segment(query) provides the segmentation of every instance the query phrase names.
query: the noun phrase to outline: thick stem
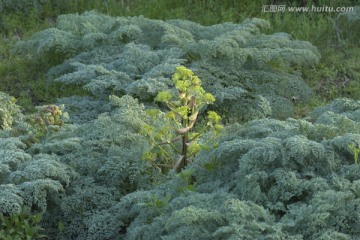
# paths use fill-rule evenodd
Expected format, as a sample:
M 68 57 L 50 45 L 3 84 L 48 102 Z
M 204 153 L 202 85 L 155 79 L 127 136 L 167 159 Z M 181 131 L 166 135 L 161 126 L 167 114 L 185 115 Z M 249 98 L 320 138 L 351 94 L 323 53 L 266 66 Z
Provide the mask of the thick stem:
M 182 136 L 182 149 L 181 153 L 182 159 L 180 165 L 178 169 L 178 172 L 181 172 L 182 169 L 185 168 L 187 161 L 187 144 L 186 144 L 188 140 L 188 132 L 185 132 Z M 188 119 L 183 118 L 182 121 L 183 128 L 187 128 L 189 124 Z M 186 106 L 187 106 L 187 104 L 186 97 L 183 101 L 183 105 Z
M 186 134 L 183 134 L 182 139 L 182 154 L 181 152 L 182 158 L 181 163 L 179 168 L 179 172 L 184 168 L 185 168 L 187 161 L 187 145 L 188 133 L 184 133 Z

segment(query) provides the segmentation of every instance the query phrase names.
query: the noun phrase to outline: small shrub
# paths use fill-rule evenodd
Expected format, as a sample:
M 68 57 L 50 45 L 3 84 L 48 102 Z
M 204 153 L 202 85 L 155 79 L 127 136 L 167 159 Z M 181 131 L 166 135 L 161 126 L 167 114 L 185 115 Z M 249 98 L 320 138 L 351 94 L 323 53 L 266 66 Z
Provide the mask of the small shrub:
M 0 214 L 0 239 L 9 240 L 29 240 L 46 238 L 46 235 L 40 234 L 44 229 L 40 225 L 42 219 L 42 215 L 38 213 L 39 214 L 32 214 L 28 209 L 24 209 L 21 213 L 9 216 L 5 216 L 2 214 Z
M 351 151 L 352 149 L 354 156 L 354 163 L 357 164 L 358 164 L 358 160 L 360 151 L 360 147 L 356 147 L 355 145 L 351 144 L 348 145 L 348 146 Z
M 157 129 L 149 125 L 143 125 L 144 132 L 150 139 L 152 146 L 150 151 L 145 153 L 144 158 L 150 161 L 155 167 L 159 166 L 167 168 L 173 168 L 180 172 L 191 161 L 191 157 L 196 155 L 201 149 L 210 144 L 211 139 L 203 144 L 199 144 L 198 139 L 206 130 L 212 130 L 216 136 L 223 127 L 219 123 L 222 118 L 213 111 L 208 111 L 208 121 L 200 131 L 194 133 L 194 127 L 199 115 L 200 111 L 208 105 L 215 101 L 215 97 L 211 94 L 206 92 L 201 86 L 201 80 L 188 68 L 181 66 L 176 68 L 172 78 L 177 91 L 177 96 L 170 91 L 161 91 L 154 100 L 165 104 L 171 110 L 162 116 L 167 120 L 165 122 L 166 126 L 161 126 Z M 172 157 L 161 145 L 169 145 L 179 158 L 176 162 Z M 162 111 L 153 109 L 147 113 L 154 118 L 157 118 Z M 162 131 L 167 128 L 169 131 Z

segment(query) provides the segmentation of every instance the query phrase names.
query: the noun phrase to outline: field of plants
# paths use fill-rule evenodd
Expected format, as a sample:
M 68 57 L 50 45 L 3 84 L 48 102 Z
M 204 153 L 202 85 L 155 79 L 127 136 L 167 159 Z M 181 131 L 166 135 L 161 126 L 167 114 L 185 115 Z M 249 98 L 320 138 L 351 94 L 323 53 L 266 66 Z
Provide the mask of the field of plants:
M 0 239 L 108 240 L 123 239 L 173 240 L 182 239 L 345 240 L 360 239 L 360 2 L 356 0 L 278 1 L 218 0 L 0 0 Z M 275 6 L 285 6 L 285 11 L 269 11 Z M 348 11 L 325 11 L 325 6 Z

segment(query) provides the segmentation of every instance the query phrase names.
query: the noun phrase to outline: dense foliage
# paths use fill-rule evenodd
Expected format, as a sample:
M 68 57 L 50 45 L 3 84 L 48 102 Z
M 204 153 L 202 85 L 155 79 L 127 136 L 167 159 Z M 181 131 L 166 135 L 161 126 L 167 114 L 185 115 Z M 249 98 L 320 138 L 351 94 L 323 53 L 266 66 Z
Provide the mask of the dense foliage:
M 360 144 L 360 102 L 347 99 L 339 99 L 327 106 L 316 109 L 311 115 L 310 121 L 290 119 L 283 121 L 272 119 L 258 119 L 242 125 L 236 123 L 227 126 L 222 136 L 218 141 L 218 147 L 202 151 L 188 168 L 180 174 L 170 173 L 166 180 L 155 171 L 151 172 L 141 157 L 143 151 L 148 148 L 148 142 L 139 132 L 144 121 L 148 124 L 152 121 L 147 115 L 143 106 L 130 96 L 119 98 L 112 95 L 108 108 L 109 112 L 101 114 L 95 119 L 81 124 L 69 124 L 28 149 L 18 138 L 2 138 L 1 210 L 3 214 L 18 214 L 25 205 L 43 211 L 47 231 L 54 234 L 60 222 L 64 225 L 63 234 L 67 239 L 177 239 L 181 238 L 190 239 L 198 238 L 225 239 L 238 238 L 251 239 L 265 237 L 272 239 L 284 238 L 291 239 L 350 239 L 359 237 L 357 208 L 360 203 L 358 164 L 354 164 L 354 152 L 347 146 Z M 158 183 L 158 186 L 152 187 L 152 183 Z
M 207 27 L 184 20 L 159 21 L 146 19 L 142 17 L 125 18 L 121 17 L 114 18 L 93 12 L 89 12 L 81 15 L 75 14 L 59 16 L 56 28 L 52 28 L 36 33 L 27 41 L 18 43 L 14 49 L 15 53 L 24 55 L 28 54 L 37 59 L 57 57 L 66 61 L 48 71 L 48 81 L 81 86 L 95 97 L 101 97 L 111 94 L 129 94 L 142 100 L 151 102 L 158 92 L 169 87 L 172 82 L 170 78 L 174 68 L 184 63 L 196 72 L 203 81 L 203 87 L 218 99 L 214 107 L 227 115 L 227 121 L 245 121 L 266 116 L 284 119 L 293 115 L 293 97 L 302 102 L 309 102 L 311 95 L 311 89 L 293 69 L 315 64 L 318 60 L 317 49 L 307 42 L 294 40 L 286 33 L 268 35 L 262 34 L 261 29 L 269 26 L 268 22 L 258 19 L 247 20 L 241 24 L 226 23 Z
M 292 38 L 310 41 L 319 48 L 322 58 L 319 65 L 310 67 L 302 71 L 305 75 L 305 79 L 313 88 L 316 94 L 316 98 L 312 105 L 341 96 L 360 99 L 359 91 L 360 85 L 356 80 L 359 76 L 358 62 L 360 51 L 352 45 L 357 45 L 356 12 L 341 13 L 338 20 L 337 13 L 323 13 L 287 12 L 279 14 L 270 13 L 261 11 L 263 5 L 269 3 L 260 1 L 256 2 L 247 0 L 242 1 L 222 0 L 191 1 L 187 0 L 156 0 L 152 1 L 142 0 L 109 0 L 105 1 L 95 0 L 18 0 L 14 1 L 0 0 L 0 7 L 0 42 L 0 77 L 1 81 L 0 90 L 18 98 L 18 103 L 27 110 L 33 110 L 33 105 L 47 104 L 60 96 L 71 96 L 80 92 L 58 85 L 47 85 L 44 75 L 50 67 L 58 64 L 63 60 L 53 56 L 43 61 L 29 61 L 21 56 L 11 56 L 10 49 L 18 40 L 28 39 L 33 33 L 50 27 L 54 27 L 57 16 L 64 13 L 79 13 L 93 9 L 114 16 L 143 16 L 155 19 L 186 19 L 206 25 L 211 25 L 226 22 L 243 22 L 246 18 L 257 17 L 271 21 L 271 28 L 265 31 L 269 33 L 285 32 L 290 34 Z M 311 8 L 312 5 L 337 7 L 359 6 L 359 0 L 318 0 L 316 1 L 308 1 L 306 6 Z M 309 106 L 301 103 L 295 110 L 297 115 L 303 115 L 309 111 Z M 307 1 L 296 0 L 286 1 L 286 6 L 303 6 Z M 283 4 L 283 1 L 275 1 L 274 4 Z
M 359 155 L 360 151 L 360 101 L 348 98 L 339 98 L 314 110 L 303 119 L 292 118 L 296 109 L 312 102 L 319 82 L 335 78 L 343 91 L 351 91 L 352 96 L 357 96 L 358 62 L 352 57 L 346 64 L 347 70 L 339 68 L 331 72 L 322 62 L 318 65 L 320 55 L 316 47 L 306 41 L 295 40 L 294 35 L 274 32 L 268 21 L 256 18 L 246 20 L 241 23 L 224 23 L 208 26 L 185 20 L 155 20 L 144 17 L 113 17 L 93 11 L 80 14 L 60 15 L 53 26 L 32 35 L 29 39 L 19 41 L 12 50 L 13 67 L 0 65 L 0 70 L 11 70 L 8 75 L 14 74 L 19 63 L 23 69 L 33 66 L 31 75 L 42 88 L 37 94 L 48 94 L 56 88 L 57 102 L 44 102 L 46 95 L 31 114 L 22 110 L 16 98 L 0 90 L 0 237 L 8 238 L 25 237 L 34 239 L 46 236 L 50 239 L 104 240 L 115 239 L 319 239 L 360 239 L 360 216 L 358 212 L 360 201 Z M 145 158 L 153 146 L 152 140 L 159 140 L 164 132 L 176 137 L 176 128 L 181 135 L 191 124 L 200 145 L 213 139 L 213 144 L 197 148 L 192 160 L 179 173 L 174 170 L 162 171 Z M 352 30 L 357 24 L 359 12 L 357 7 L 355 12 L 339 14 L 333 21 L 340 47 L 353 46 L 356 52 L 358 32 Z M 175 95 L 182 97 L 179 69 L 191 75 L 192 83 L 198 83 L 198 75 L 204 88 L 192 87 L 187 96 L 200 95 L 199 101 L 214 103 L 197 109 L 191 100 L 185 106 L 170 107 L 170 114 L 164 113 L 175 100 Z M 51 0 L 26 1 L 31 5 L 24 14 L 45 16 L 49 9 L 59 9 Z M 20 12 L 23 1 L 0 1 L 0 12 L 8 13 L 10 8 Z M 204 128 L 208 122 L 215 127 L 221 118 L 213 112 L 218 112 L 226 124 L 220 136 Z M 166 127 L 172 112 L 181 115 L 175 128 Z M 143 132 L 150 127 L 156 128 L 151 139 Z M 173 13 L 185 14 L 185 8 L 191 1 L 181 11 L 175 3 Z M 98 5 L 109 7 L 117 2 L 109 0 Z M 63 10 L 72 4 L 64 0 Z M 84 1 L 69 1 L 81 5 Z M 8 55 L 0 51 L 1 57 Z M 214 1 L 200 1 L 208 4 Z M 131 3 L 122 0 L 123 5 Z M 165 149 L 171 152 L 169 144 Z M 47 85 L 42 85 L 46 77 Z
M 122 229 L 122 239 L 307 239 L 355 239 L 360 237 L 358 224 L 360 220 L 357 212 L 360 202 L 358 165 L 353 163 L 353 153 L 348 147 L 349 143 L 360 144 L 360 124 L 359 120 L 360 102 L 345 99 L 332 103 L 343 111 L 328 111 L 328 107 L 316 109 L 317 113 L 324 112 L 313 119 L 314 123 L 303 120 L 289 119 L 285 121 L 270 119 L 255 120 L 242 125 L 236 124 L 228 126 L 217 148 L 202 152 L 186 172 L 194 179 L 188 182 L 186 175 L 178 175 L 165 183 L 148 191 L 139 191 L 129 194 L 113 207 L 94 216 L 90 227 L 91 239 L 96 239 L 106 233 L 114 233 Z M 194 187 L 184 189 L 189 183 Z M 104 231 L 104 222 L 109 223 Z M 344 129 L 343 121 L 348 123 Z

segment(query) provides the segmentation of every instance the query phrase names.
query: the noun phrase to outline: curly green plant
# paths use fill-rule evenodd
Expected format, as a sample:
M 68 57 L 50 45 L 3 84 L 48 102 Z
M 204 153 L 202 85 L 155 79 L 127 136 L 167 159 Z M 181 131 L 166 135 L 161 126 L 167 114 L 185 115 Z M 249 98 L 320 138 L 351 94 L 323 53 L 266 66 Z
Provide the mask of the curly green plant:
M 40 225 L 42 218 L 41 214 L 31 214 L 29 210 L 25 209 L 20 213 L 15 215 L 7 216 L 0 214 L 0 239 L 9 240 L 29 240 L 46 238 L 46 235 L 40 233 L 44 230 Z
M 33 135 L 34 141 L 39 141 L 44 135 L 50 131 L 58 131 L 63 125 L 65 120 L 68 116 L 66 112 L 64 114 L 64 105 L 57 106 L 57 105 L 52 104 L 50 105 L 46 105 L 34 107 L 37 109 L 37 113 L 27 116 L 27 121 L 33 128 Z
M 17 99 L 7 94 L 0 91 L 0 130 L 8 130 L 12 128 L 14 123 L 19 116 L 20 116 L 21 111 L 20 107 L 16 104 Z
M 167 168 L 171 168 L 175 169 L 179 172 L 188 165 L 192 158 L 203 148 L 208 146 L 220 132 L 222 128 L 220 122 L 221 118 L 215 111 L 207 111 L 208 118 L 206 123 L 198 131 L 194 131 L 194 127 L 199 115 L 200 111 L 208 105 L 215 102 L 215 97 L 211 94 L 205 92 L 201 85 L 201 80 L 189 69 L 183 66 L 178 66 L 172 77 L 176 92 L 166 91 L 159 92 L 155 99 L 155 101 L 164 103 L 170 111 L 164 113 L 157 109 L 151 109 L 147 111 L 148 115 L 152 117 L 156 123 L 156 119 L 161 118 L 161 124 L 147 125 L 143 125 L 143 131 L 150 139 L 152 147 L 149 151 L 145 152 L 143 158 L 151 162 L 152 165 L 160 169 Z M 207 130 L 211 130 L 213 137 L 209 137 L 205 142 L 200 143 L 198 140 Z
M 193 176 L 194 170 L 192 169 L 188 169 L 183 171 L 179 174 L 179 177 L 183 180 L 184 184 L 184 186 L 180 187 L 179 191 L 181 192 L 190 191 L 195 191 L 195 187 L 196 181 L 195 177 Z
M 360 151 L 360 147 L 358 145 L 357 147 L 353 144 L 349 144 L 348 146 L 351 151 L 352 149 L 354 156 L 354 160 L 355 164 L 358 164 L 358 160 Z
M 155 209 L 159 209 L 159 210 L 165 207 L 168 203 L 171 198 L 171 196 L 172 195 L 168 194 L 162 198 L 157 197 L 159 196 L 153 195 L 149 196 L 149 198 L 148 202 L 146 202 L 144 206 L 146 206 Z

